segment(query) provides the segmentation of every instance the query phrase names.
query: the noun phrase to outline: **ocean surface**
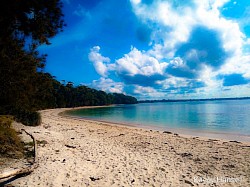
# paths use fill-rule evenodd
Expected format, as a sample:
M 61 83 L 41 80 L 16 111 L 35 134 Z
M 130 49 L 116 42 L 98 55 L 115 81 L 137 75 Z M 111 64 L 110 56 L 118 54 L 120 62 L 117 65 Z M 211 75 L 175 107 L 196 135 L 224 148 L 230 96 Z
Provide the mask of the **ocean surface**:
M 239 135 L 250 136 L 250 100 L 219 100 L 215 101 L 203 101 L 181 102 L 153 103 L 143 103 L 131 105 L 122 105 L 99 108 L 84 109 L 68 111 L 67 115 L 75 116 L 94 120 L 111 122 L 131 125 L 139 127 L 145 127 L 163 130 L 187 130 L 195 132 L 208 132 Z

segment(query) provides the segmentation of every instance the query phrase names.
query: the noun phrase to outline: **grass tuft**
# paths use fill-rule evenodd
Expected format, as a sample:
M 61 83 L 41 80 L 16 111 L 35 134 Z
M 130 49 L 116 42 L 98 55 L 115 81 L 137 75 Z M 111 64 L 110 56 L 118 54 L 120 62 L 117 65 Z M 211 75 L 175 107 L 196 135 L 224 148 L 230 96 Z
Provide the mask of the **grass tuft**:
M 11 125 L 13 121 L 13 117 L 11 116 L 0 116 L 0 156 L 3 157 L 15 158 L 19 158 L 23 157 L 23 154 L 24 146 L 18 134 L 11 126 Z

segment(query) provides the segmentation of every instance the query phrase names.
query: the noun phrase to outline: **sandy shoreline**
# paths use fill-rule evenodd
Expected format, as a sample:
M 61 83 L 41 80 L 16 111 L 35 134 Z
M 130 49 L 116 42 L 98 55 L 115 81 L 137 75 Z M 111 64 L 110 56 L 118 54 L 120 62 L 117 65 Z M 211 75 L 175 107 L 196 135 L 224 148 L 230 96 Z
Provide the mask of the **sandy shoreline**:
M 67 109 L 67 110 L 60 113 L 59 114 L 59 115 L 67 117 L 74 119 L 80 119 L 84 120 L 97 122 L 102 123 L 114 124 L 120 126 L 134 127 L 137 128 L 150 130 L 161 131 L 169 131 L 173 133 L 177 133 L 182 136 L 187 137 L 196 137 L 208 139 L 208 138 L 213 139 L 215 139 L 227 141 L 237 141 L 241 142 L 250 143 L 250 135 L 225 132 L 212 131 L 204 130 L 179 128 L 164 127 L 144 125 L 142 124 L 128 123 L 116 122 L 93 119 L 89 118 L 85 118 L 76 116 L 72 116 L 67 114 L 67 111 L 72 110 L 95 108 L 105 107 L 116 106 L 114 105 L 111 105 L 107 106 L 96 106 L 82 107 L 78 107 L 71 109 Z
M 11 184 L 15 186 L 108 186 L 250 186 L 250 143 L 241 143 L 225 141 L 221 141 L 205 138 L 193 138 L 144 129 L 114 125 L 106 123 L 66 117 L 57 114 L 67 109 L 53 109 L 41 111 L 42 117 L 42 125 L 38 127 L 25 127 L 25 129 L 31 133 L 40 141 L 46 141 L 47 143 L 38 146 L 38 160 L 39 166 L 34 172 L 27 176 L 15 180 Z
M 145 125 L 130 123 L 113 122 L 101 120 L 94 120 L 89 118 L 85 118 L 74 116 L 70 116 L 61 112 L 63 113 L 59 113 L 59 115 L 69 118 L 78 120 L 77 119 L 89 121 L 99 123 L 105 123 L 120 126 L 132 127 L 141 129 L 159 131 L 168 131 L 170 132 L 179 134 L 181 136 L 190 138 L 194 137 L 198 137 L 201 139 L 215 139 L 225 141 L 237 141 L 245 143 L 250 143 L 250 136 L 248 135 L 237 134 L 231 133 L 225 133 L 210 131 L 195 130 L 187 129 L 163 127 L 160 127 Z

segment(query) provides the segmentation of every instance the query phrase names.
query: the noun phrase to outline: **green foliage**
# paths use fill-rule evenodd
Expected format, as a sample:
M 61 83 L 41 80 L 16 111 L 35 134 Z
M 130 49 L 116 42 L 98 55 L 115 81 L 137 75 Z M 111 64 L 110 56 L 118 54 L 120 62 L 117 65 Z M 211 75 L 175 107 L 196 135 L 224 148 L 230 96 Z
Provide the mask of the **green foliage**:
M 60 0 L 31 0 L 27 1 L 11 0 L 1 0 L 0 3 L 0 28 L 0 32 L 1 36 L 3 36 L 2 40 L 6 41 L 10 39 L 17 39 L 22 42 L 29 43 L 31 48 L 34 48 L 38 45 L 45 44 L 43 43 L 50 44 L 48 39 L 56 35 L 62 29 L 64 25 L 64 21 L 62 19 L 62 4 Z M 26 40 L 30 38 L 32 40 Z
M 114 103 L 117 104 L 133 104 L 138 103 L 137 99 L 131 96 L 127 96 L 123 94 L 115 93 L 113 94 L 114 98 Z
M 0 115 L 0 126 L 4 128 L 10 128 L 13 121 L 14 117 L 10 115 Z
M 45 55 L 38 55 L 37 47 L 42 44 L 49 44 L 49 39 L 51 38 L 61 31 L 64 25 L 62 18 L 62 4 L 60 0 L 51 0 L 47 1 L 41 0 L 30 0 L 26 1 L 12 0 L 2 0 L 0 3 L 0 104 L 0 114 L 9 114 L 13 115 L 25 124 L 40 124 L 40 118 L 39 114 L 33 111 L 40 109 L 39 104 L 44 108 L 49 106 L 44 106 L 38 101 L 40 101 L 39 97 L 44 97 L 48 99 L 47 95 L 43 95 L 44 84 L 40 85 L 42 83 L 43 79 L 37 71 L 41 71 L 44 66 L 45 60 Z M 54 106 L 53 101 L 50 106 Z
M 65 85 L 60 83 L 52 76 L 48 73 L 42 73 L 45 65 L 45 55 L 40 55 L 37 50 L 37 47 L 42 44 L 49 44 L 49 39 L 61 31 L 64 25 L 62 11 L 62 4 L 60 0 L 30 0 L 26 1 L 14 0 L 2 0 L 0 3 L 0 104 L 0 114 L 9 114 L 15 116 L 15 119 L 26 125 L 39 125 L 41 122 L 40 114 L 34 111 L 50 108 L 86 106 L 95 105 L 124 104 L 138 103 L 135 98 L 121 94 L 110 94 L 83 86 L 74 87 L 73 83 L 69 82 Z
M 2 156 L 15 157 L 13 158 L 22 156 L 23 152 L 23 145 L 21 142 L 20 138 L 17 134 L 15 130 L 11 128 L 11 124 L 13 119 L 13 117 L 7 116 L 0 116 L 0 155 Z
M 32 54 L 24 52 L 20 47 L 17 47 L 17 41 L 9 42 L 8 46 L 4 46 L 0 51 L 0 101 L 2 110 L 7 111 L 18 108 L 23 108 L 28 109 L 32 108 L 30 102 L 34 96 L 34 86 L 33 82 L 36 78 L 36 69 L 38 64 L 38 60 Z
M 122 94 L 114 93 L 114 94 L 96 90 L 85 86 L 80 86 L 74 87 L 72 82 L 66 84 L 66 85 L 62 84 L 56 80 L 48 73 L 39 73 L 40 78 L 38 82 L 38 86 L 39 85 L 34 108 L 39 109 L 63 107 L 67 107 L 90 106 L 97 106 L 115 104 L 132 104 L 137 103 L 137 99 L 133 97 Z
M 40 113 L 36 112 L 36 111 L 20 110 L 19 111 L 15 113 L 15 116 L 16 120 L 24 124 L 24 125 L 31 126 L 37 126 L 41 124 L 41 118 Z

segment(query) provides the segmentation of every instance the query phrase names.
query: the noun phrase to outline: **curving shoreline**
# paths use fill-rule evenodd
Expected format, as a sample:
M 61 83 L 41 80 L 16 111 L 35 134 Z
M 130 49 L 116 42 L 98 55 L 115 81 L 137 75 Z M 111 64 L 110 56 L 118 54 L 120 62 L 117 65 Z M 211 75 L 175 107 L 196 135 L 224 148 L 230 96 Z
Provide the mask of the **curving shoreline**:
M 41 111 L 42 119 L 42 125 L 37 127 L 23 127 L 29 132 L 33 134 L 37 140 L 46 142 L 47 143 L 38 145 L 38 162 L 39 166 L 34 172 L 27 176 L 15 180 L 11 184 L 15 186 L 126 186 L 171 186 L 208 186 L 209 180 L 211 181 L 217 177 L 222 177 L 217 181 L 213 181 L 219 186 L 248 186 L 250 183 L 250 143 L 229 142 L 229 141 L 183 136 L 133 127 L 129 127 L 112 124 L 104 122 L 91 121 L 83 119 L 71 118 L 59 115 L 59 113 L 69 109 L 53 109 Z M 228 178 L 232 178 L 231 182 L 225 180 Z M 200 179 L 205 179 L 202 183 Z
M 97 122 L 102 123 L 114 124 L 120 126 L 133 127 L 141 129 L 149 130 L 162 131 L 169 131 L 173 133 L 177 133 L 182 136 L 189 137 L 196 137 L 208 139 L 208 138 L 213 139 L 215 139 L 227 141 L 237 141 L 246 143 L 250 143 L 250 135 L 232 133 L 224 132 L 213 131 L 192 129 L 178 128 L 166 127 L 162 127 L 150 125 L 146 125 L 131 123 L 114 122 L 110 121 L 101 120 L 82 117 L 69 115 L 67 112 L 73 110 L 77 110 L 95 108 L 100 108 L 114 106 L 116 105 L 109 105 L 107 106 L 97 106 L 79 107 L 71 109 L 66 109 L 68 110 L 59 113 L 60 116 L 62 116 L 74 119 L 78 119 Z

